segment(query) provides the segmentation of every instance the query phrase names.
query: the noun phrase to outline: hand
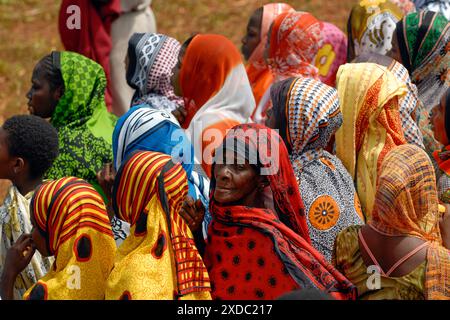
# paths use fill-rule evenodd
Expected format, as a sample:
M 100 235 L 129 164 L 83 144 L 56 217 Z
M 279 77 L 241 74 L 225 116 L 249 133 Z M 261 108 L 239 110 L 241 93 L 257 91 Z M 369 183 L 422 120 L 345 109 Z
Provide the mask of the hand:
M 179 107 L 173 111 L 172 112 L 172 113 L 178 121 L 181 126 L 184 122 L 187 115 L 187 112 L 185 108 L 180 106 L 181 107 Z
M 443 246 L 450 250 L 450 206 L 446 204 L 445 203 L 446 211 L 442 216 L 440 220 L 440 227 L 441 235 L 443 242 Z
M 13 278 L 15 279 L 19 273 L 23 271 L 30 262 L 36 250 L 33 242 L 31 234 L 22 234 L 8 251 L 6 257 L 3 273 L 4 276 Z
M 180 214 L 186 222 L 193 233 L 197 231 L 202 224 L 204 217 L 205 213 L 205 209 L 200 199 L 194 202 L 194 200 L 189 196 L 187 196 L 185 201 L 184 201 L 181 209 L 180 210 Z
M 97 180 L 99 184 L 103 190 L 106 196 L 110 201 L 112 197 L 112 191 L 115 179 L 116 173 L 113 167 L 112 163 L 107 163 L 97 174 Z

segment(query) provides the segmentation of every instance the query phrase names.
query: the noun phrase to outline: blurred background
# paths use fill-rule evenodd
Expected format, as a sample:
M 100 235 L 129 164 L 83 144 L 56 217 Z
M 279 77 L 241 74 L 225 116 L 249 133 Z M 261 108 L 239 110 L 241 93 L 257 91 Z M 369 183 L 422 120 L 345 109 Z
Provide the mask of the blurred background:
M 62 50 L 57 25 L 60 1 L 56 0 L 0 0 L 0 124 L 6 118 L 14 114 L 27 113 L 27 101 L 25 95 L 30 86 L 33 67 L 40 58 L 54 50 Z M 267 3 L 279 1 L 241 0 L 153 0 L 152 7 L 156 17 L 158 32 L 170 35 L 182 42 L 193 33 L 198 32 L 219 33 L 229 37 L 240 49 L 240 39 L 244 36 L 248 19 L 254 10 Z M 333 23 L 345 31 L 348 16 L 351 8 L 358 0 L 286 0 L 281 1 L 290 4 L 297 10 L 310 12 L 319 19 Z M 0 181 L 0 204 L 3 200 L 6 181 Z

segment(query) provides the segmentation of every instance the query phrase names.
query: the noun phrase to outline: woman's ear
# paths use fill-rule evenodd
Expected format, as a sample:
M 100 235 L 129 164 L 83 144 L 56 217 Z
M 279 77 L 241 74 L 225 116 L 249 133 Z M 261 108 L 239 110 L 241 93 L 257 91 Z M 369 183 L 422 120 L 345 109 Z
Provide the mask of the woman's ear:
M 56 88 L 53 95 L 54 95 L 54 99 L 57 101 L 59 101 L 63 95 L 64 93 L 64 87 L 62 86 L 58 86 L 60 87 Z
M 257 187 L 258 185 L 258 190 L 262 191 L 270 184 L 268 178 L 267 180 L 267 176 L 260 175 L 258 178 L 259 181 L 258 182 Z
M 24 171 L 25 167 L 25 163 L 24 159 L 20 157 L 16 157 L 13 163 L 13 167 L 12 168 L 15 175 L 20 173 Z

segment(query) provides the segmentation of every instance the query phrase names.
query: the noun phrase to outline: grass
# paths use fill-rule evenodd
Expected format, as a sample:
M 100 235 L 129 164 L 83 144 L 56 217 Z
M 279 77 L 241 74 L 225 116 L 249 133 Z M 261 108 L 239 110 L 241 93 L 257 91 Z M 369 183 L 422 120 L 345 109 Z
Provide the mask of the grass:
M 48 0 L 0 0 L 0 122 L 14 114 L 27 113 L 27 100 L 25 96 L 30 86 L 31 74 L 35 64 L 39 59 L 53 50 L 62 50 L 58 32 L 58 17 L 60 1 Z M 152 6 L 157 20 L 158 32 L 170 35 L 182 42 L 195 32 L 219 33 L 229 37 L 238 47 L 246 28 L 247 20 L 255 9 L 267 3 L 276 1 L 244 0 L 153 0 Z M 284 0 L 300 11 L 308 11 L 320 19 L 334 23 L 343 30 L 345 30 L 346 21 L 351 8 L 358 0 L 341 0 L 337 1 L 319 0 Z M 4 194 L 6 182 L 0 180 L 0 200 Z

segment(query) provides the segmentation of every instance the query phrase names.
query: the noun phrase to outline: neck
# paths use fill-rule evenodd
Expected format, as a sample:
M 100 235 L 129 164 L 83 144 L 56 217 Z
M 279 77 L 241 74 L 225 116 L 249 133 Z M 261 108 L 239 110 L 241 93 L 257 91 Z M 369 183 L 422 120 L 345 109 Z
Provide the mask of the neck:
M 20 178 L 15 181 L 13 181 L 13 183 L 17 188 L 21 194 L 25 196 L 27 194 L 31 191 L 35 189 L 41 182 L 42 184 L 42 178 L 30 179 L 28 178 L 24 179 L 20 179 Z

